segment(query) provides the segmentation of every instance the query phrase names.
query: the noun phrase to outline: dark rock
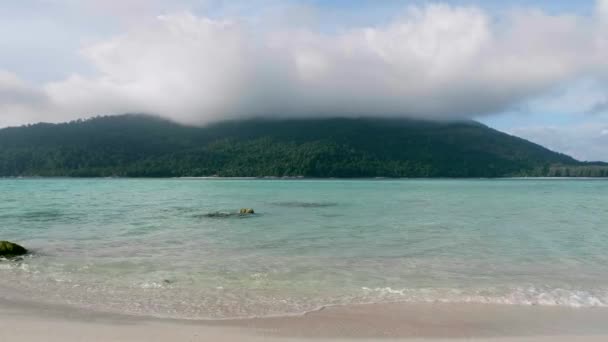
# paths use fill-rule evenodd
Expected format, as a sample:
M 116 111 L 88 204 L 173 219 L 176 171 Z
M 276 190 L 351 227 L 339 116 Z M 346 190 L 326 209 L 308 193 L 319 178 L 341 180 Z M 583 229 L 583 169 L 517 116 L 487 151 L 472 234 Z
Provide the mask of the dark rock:
M 230 217 L 234 215 L 233 213 L 219 212 L 212 212 L 204 215 L 205 217 L 214 218 L 221 218 Z
M 17 244 L 11 242 L 5 241 L 0 241 L 0 257 L 11 258 L 18 256 L 23 255 L 28 253 L 27 249 Z

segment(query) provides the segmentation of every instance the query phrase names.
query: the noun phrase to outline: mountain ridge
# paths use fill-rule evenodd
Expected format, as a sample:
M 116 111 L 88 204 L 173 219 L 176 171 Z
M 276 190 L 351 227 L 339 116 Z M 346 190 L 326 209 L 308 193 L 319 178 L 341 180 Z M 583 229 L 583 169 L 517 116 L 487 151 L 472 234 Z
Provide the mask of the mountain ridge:
M 157 117 L 138 114 L 114 115 L 56 124 L 43 123 L 0 129 L 0 176 L 139 177 L 194 177 L 198 176 L 257 177 L 269 176 L 340 177 L 501 177 L 524 176 L 608 176 L 608 164 L 581 162 L 528 141 L 496 130 L 475 121 L 439 122 L 406 119 L 346 118 L 310 119 L 277 119 L 259 118 L 219 122 L 200 127 L 183 125 Z

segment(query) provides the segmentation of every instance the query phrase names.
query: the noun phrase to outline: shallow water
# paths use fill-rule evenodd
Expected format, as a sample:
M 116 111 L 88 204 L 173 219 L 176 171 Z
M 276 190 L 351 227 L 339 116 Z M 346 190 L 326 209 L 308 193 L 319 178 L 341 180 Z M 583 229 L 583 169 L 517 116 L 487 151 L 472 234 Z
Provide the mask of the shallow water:
M 0 181 L 0 239 L 17 241 L 35 252 L 22 260 L 0 262 L 0 296 L 19 297 L 108 311 L 182 318 L 225 318 L 293 314 L 313 310 L 324 305 L 397 301 L 424 302 L 432 301 L 608 307 L 608 180 L 326 180 L 126 179 L 4 179 Z M 254 216 L 236 215 L 242 206 L 257 210 Z

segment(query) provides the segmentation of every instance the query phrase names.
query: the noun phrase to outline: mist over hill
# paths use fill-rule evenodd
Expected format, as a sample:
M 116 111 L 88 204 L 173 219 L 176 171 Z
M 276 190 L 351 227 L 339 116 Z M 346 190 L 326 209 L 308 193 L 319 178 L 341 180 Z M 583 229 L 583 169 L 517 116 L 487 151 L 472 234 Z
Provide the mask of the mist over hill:
M 283 120 L 255 119 L 221 122 L 202 127 L 186 126 L 152 116 L 130 115 L 99 117 L 60 124 L 39 124 L 0 129 L 0 176 L 145 177 L 223 176 L 230 177 L 294 176 L 315 177 L 495 177 L 522 176 L 608 176 L 608 163 L 582 163 L 566 155 L 554 152 L 534 143 L 503 133 L 476 122 L 436 122 L 402 119 L 344 119 L 287 119 Z

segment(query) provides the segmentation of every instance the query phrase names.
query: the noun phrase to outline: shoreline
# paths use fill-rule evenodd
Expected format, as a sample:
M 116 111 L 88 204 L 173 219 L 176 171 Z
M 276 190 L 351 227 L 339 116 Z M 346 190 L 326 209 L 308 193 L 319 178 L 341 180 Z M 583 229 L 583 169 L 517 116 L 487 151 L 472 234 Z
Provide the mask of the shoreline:
M 576 340 L 593 342 L 608 340 L 608 308 L 578 308 L 484 304 L 415 304 L 411 303 L 369 304 L 328 307 L 301 315 L 291 316 L 221 320 L 188 320 L 147 317 L 98 312 L 70 307 L 4 299 L 0 299 L 0 340 L 41 341 L 202 341 L 206 340 L 223 341 L 265 341 L 270 339 L 280 341 L 374 341 L 378 340 L 437 341 L 522 341 L 539 342 Z
M 491 177 L 390 177 L 386 176 L 370 177 L 319 177 L 297 176 L 236 176 L 232 177 L 228 176 L 187 176 L 147 177 L 109 176 L 67 176 L 0 176 L 0 179 L 15 180 L 61 179 L 91 179 L 118 180 L 125 179 L 130 180 L 147 179 L 156 180 L 154 179 L 167 180 L 271 180 L 299 180 L 304 181 L 317 180 L 321 181 L 326 180 L 361 180 L 370 181 L 413 180 L 608 180 L 608 177 L 598 177 L 576 176 L 567 177 L 533 176 L 513 176 Z

